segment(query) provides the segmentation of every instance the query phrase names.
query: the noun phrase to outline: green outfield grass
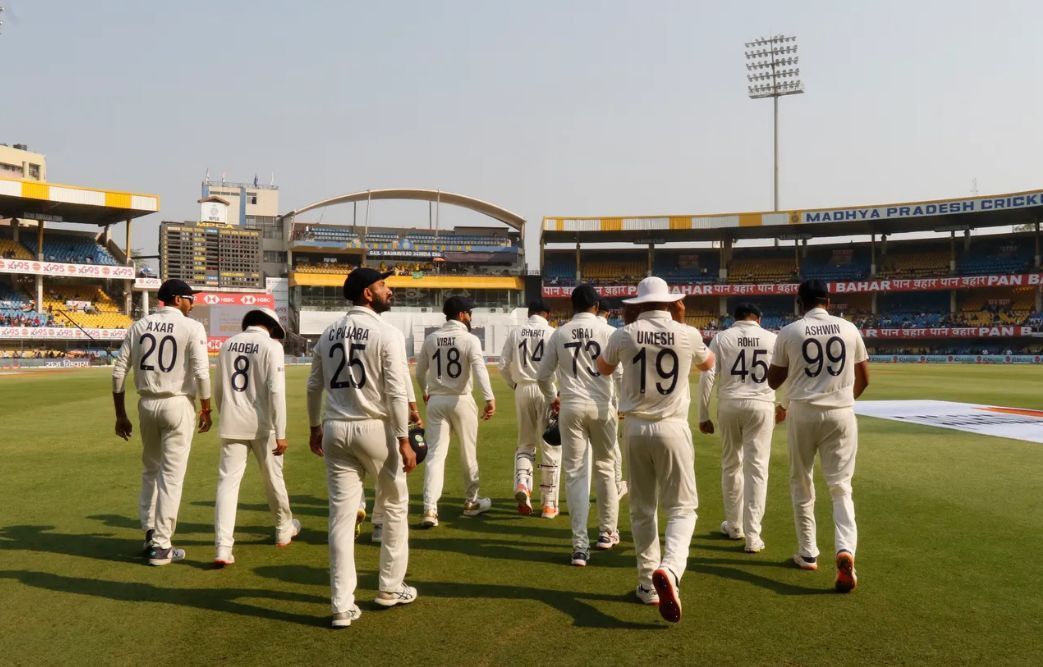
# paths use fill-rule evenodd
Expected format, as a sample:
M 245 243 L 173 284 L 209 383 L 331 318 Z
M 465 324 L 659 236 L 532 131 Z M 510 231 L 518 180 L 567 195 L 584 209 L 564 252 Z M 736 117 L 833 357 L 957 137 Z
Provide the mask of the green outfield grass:
M 784 429 L 776 429 L 764 537 L 768 549 L 754 556 L 720 535 L 719 440 L 695 433 L 700 509 L 688 572 L 683 582 L 684 620 L 674 627 L 634 600 L 635 569 L 626 501 L 621 509 L 622 544 L 614 551 L 595 554 L 587 569 L 570 568 L 568 517 L 551 521 L 517 516 L 511 495 L 515 424 L 510 393 L 494 371 L 500 413 L 481 427 L 479 449 L 483 491 L 494 498 L 493 510 L 481 518 L 463 518 L 456 450 L 450 453 L 440 527 L 424 532 L 417 525 L 422 470 L 411 475 L 411 557 L 407 581 L 420 590 L 416 604 L 384 611 L 375 607 L 377 547 L 366 540 L 357 546 L 362 618 L 345 631 L 330 631 L 324 464 L 307 450 L 303 368 L 289 369 L 291 424 L 285 473 L 295 513 L 305 525 L 299 541 L 277 550 L 257 471 L 252 463 L 243 482 L 234 567 L 211 570 L 218 439 L 215 431 L 195 438 L 175 543 L 188 550 L 188 561 L 157 569 L 143 565 L 136 507 L 140 476 L 140 441 L 115 438 L 108 375 L 102 370 L 0 377 L 3 459 L 0 463 L 0 664 L 249 664 L 421 663 L 468 665 L 709 664 L 1039 664 L 1043 657 L 1043 493 L 1043 446 L 862 417 L 855 497 L 860 529 L 859 588 L 849 596 L 832 592 L 833 568 L 827 557 L 819 572 L 802 572 L 789 563 L 795 544 L 788 492 Z M 877 365 L 865 399 L 930 398 L 1043 409 L 1043 374 L 1039 367 Z M 829 493 L 819 484 L 819 543 L 825 556 L 833 551 Z

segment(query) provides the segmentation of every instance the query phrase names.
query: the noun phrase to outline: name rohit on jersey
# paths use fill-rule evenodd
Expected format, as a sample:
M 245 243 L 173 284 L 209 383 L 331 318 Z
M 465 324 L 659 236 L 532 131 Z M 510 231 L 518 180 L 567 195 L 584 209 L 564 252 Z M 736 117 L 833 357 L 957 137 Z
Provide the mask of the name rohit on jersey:
M 838 324 L 829 324 L 827 325 L 807 325 L 805 329 L 805 336 L 831 335 L 840 335 L 841 329 Z
M 259 350 L 259 346 L 257 343 L 237 342 L 229 343 L 228 350 L 232 352 L 251 354 L 256 354 Z
M 328 341 L 341 340 L 366 341 L 370 338 L 370 329 L 361 327 L 340 327 L 330 330 L 328 337 Z
M 146 321 L 146 332 L 163 333 L 174 333 L 174 322 Z
M 739 337 L 737 342 L 738 346 L 743 347 L 759 347 L 760 345 L 758 337 Z
M 675 336 L 673 332 L 653 331 L 645 331 L 639 330 L 637 333 L 637 343 L 642 345 L 673 346 L 675 343 Z

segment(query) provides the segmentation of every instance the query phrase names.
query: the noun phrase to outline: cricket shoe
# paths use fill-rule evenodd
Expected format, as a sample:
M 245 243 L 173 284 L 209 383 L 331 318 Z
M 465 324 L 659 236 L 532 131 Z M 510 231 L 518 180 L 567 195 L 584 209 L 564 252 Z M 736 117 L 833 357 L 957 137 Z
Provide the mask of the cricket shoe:
M 417 588 L 403 584 L 401 590 L 397 592 L 380 591 L 374 601 L 377 604 L 384 607 L 391 607 L 402 604 L 410 604 L 418 597 Z
M 748 537 L 747 535 L 744 550 L 747 553 L 758 553 L 765 549 L 765 544 L 761 539 Z
M 571 561 L 571 565 L 578 567 L 585 567 L 589 560 L 589 553 L 581 550 L 577 550 L 572 554 Z
M 608 550 L 620 543 L 620 536 L 617 530 L 610 532 L 602 532 L 600 533 L 595 546 L 600 550 Z
M 420 526 L 423 528 L 432 528 L 439 525 L 437 511 L 432 509 L 433 510 L 424 510 Z
M 383 528 L 382 524 L 373 524 L 373 530 L 371 536 L 371 542 L 378 543 L 382 543 L 382 538 Z
M 541 514 L 541 517 L 545 519 L 552 519 L 556 518 L 559 514 L 559 510 L 556 504 L 548 503 L 543 506 Z
M 284 534 L 277 537 L 276 546 L 280 548 L 284 548 L 290 544 L 292 540 L 300 534 L 302 526 L 298 519 L 292 519 L 291 525 L 291 529 L 288 534 Z
M 164 549 L 154 545 L 151 549 L 148 558 L 149 565 L 156 566 L 162 566 L 170 564 L 171 562 L 184 560 L 186 556 L 185 550 L 177 548 L 171 547 Z
M 639 601 L 643 604 L 651 606 L 658 606 L 660 603 L 660 599 L 658 594 L 654 588 L 648 588 L 638 585 L 635 591 L 635 594 Z
M 679 594 L 679 583 L 675 576 L 666 567 L 660 567 L 652 574 L 653 585 L 660 600 L 659 609 L 662 618 L 671 623 L 676 623 L 680 621 L 682 616 L 682 607 Z
M 145 533 L 144 541 L 143 546 L 143 551 L 144 555 L 148 556 L 151 550 L 152 546 L 152 540 L 154 533 L 154 529 L 148 529 Z
M 331 625 L 334 628 L 340 628 L 349 627 L 354 620 L 358 620 L 361 615 L 361 611 L 357 605 L 356 605 L 346 611 L 336 613 L 332 616 Z
M 726 520 L 722 522 L 720 527 L 721 533 L 730 539 L 735 540 L 743 539 L 745 537 L 742 529 L 739 527 Z
M 486 512 L 491 508 L 491 499 L 487 497 L 482 497 L 474 500 L 466 501 L 464 505 L 463 516 L 474 517 Z
M 235 563 L 235 559 L 230 548 L 218 548 L 214 561 L 215 567 L 222 568 Z
M 798 554 L 794 554 L 793 561 L 797 566 L 804 570 L 811 571 L 817 570 L 817 557 L 809 557 Z
M 842 550 L 837 553 L 836 562 L 837 572 L 835 582 L 835 588 L 838 592 L 847 593 L 855 589 L 857 585 L 857 578 L 854 565 L 854 556 L 850 551 Z
M 524 484 L 518 484 L 516 488 L 514 496 L 517 502 L 517 507 L 519 514 L 527 516 L 531 515 L 533 510 L 530 498 L 530 493 L 527 486 Z
M 356 516 L 356 520 L 354 536 L 357 542 L 361 534 L 362 527 L 367 515 L 365 508 L 358 508 Z

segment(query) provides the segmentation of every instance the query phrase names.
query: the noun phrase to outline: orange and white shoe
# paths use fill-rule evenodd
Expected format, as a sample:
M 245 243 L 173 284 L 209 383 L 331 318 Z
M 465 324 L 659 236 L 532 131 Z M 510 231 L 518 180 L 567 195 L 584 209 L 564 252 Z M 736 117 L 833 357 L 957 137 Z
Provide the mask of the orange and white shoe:
M 845 549 L 837 553 L 836 562 L 837 572 L 835 582 L 835 588 L 838 592 L 847 593 L 855 589 L 857 585 L 857 578 L 854 563 L 854 555 Z
M 300 521 L 294 518 L 291 523 L 291 529 L 289 533 L 277 536 L 276 546 L 280 548 L 287 547 L 291 542 L 295 538 L 299 535 L 302 527 Z
M 213 560 L 215 568 L 222 568 L 234 564 L 235 559 L 230 548 L 218 548 L 214 561 Z
M 804 556 L 798 553 L 793 556 L 793 562 L 803 570 L 809 571 L 813 571 L 817 570 L 817 557 L 812 557 Z
M 517 484 L 514 496 L 517 502 L 517 507 L 519 514 L 526 516 L 531 515 L 533 509 L 531 504 L 529 488 L 524 484 Z
M 678 582 L 674 574 L 664 567 L 660 567 L 652 573 L 652 582 L 659 599 L 659 611 L 663 619 L 671 623 L 676 623 L 681 620 L 682 610 L 678 587 Z
M 556 504 L 547 503 L 543 506 L 542 510 L 541 517 L 545 519 L 552 519 L 556 518 L 559 514 L 559 510 Z

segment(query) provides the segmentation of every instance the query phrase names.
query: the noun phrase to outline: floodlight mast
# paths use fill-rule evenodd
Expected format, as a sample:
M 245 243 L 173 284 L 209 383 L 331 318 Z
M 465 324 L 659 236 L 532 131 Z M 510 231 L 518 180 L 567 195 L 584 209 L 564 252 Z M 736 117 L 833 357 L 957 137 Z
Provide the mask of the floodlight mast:
M 773 210 L 779 211 L 778 158 L 778 133 L 779 115 L 778 111 L 779 97 L 786 95 L 800 94 L 804 92 L 803 84 L 799 78 L 799 73 L 796 36 L 785 36 L 780 34 L 767 38 L 762 37 L 746 43 L 746 61 L 748 85 L 748 94 L 751 99 L 771 97 L 773 102 Z

